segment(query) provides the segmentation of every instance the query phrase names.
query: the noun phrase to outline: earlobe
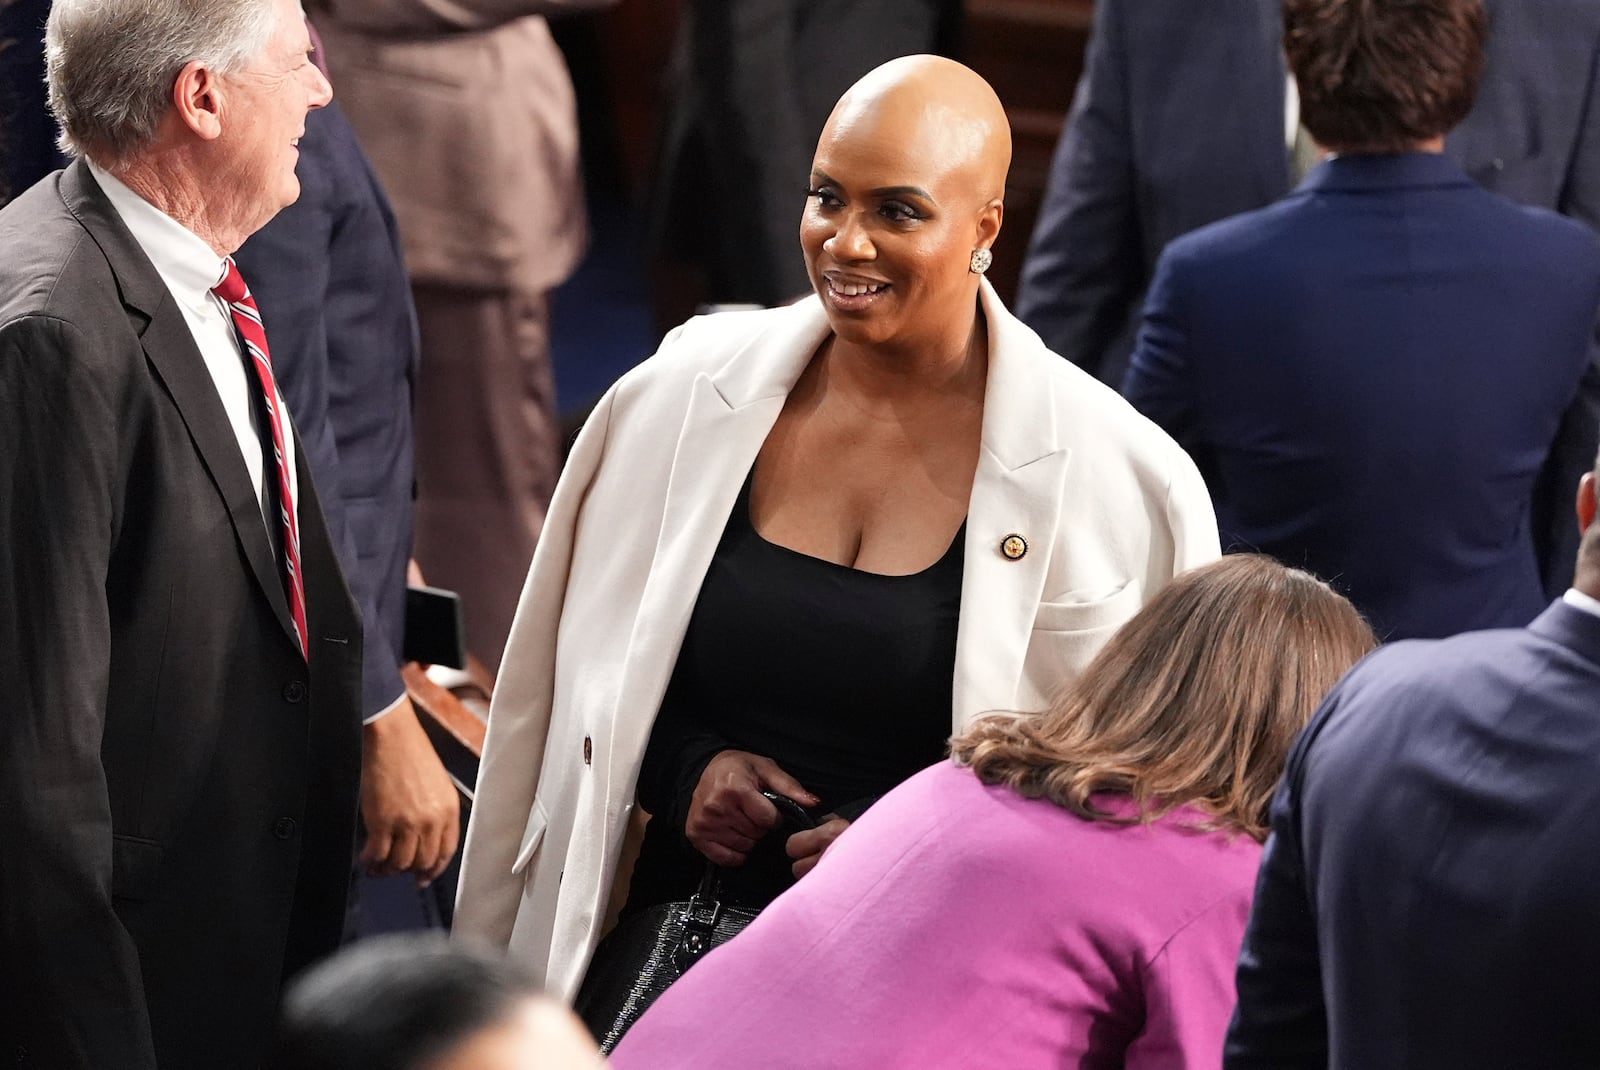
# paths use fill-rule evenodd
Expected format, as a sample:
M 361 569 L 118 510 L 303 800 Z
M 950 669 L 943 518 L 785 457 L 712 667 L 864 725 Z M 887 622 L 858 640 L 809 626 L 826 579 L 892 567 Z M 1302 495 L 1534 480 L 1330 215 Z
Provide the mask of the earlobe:
M 201 62 L 193 60 L 181 70 L 174 82 L 173 93 L 174 108 L 181 122 L 195 134 L 204 140 L 213 140 L 221 134 L 222 93 L 219 77 Z
M 1597 510 L 1597 489 L 1595 473 L 1589 472 L 1582 477 L 1578 491 L 1576 507 L 1580 530 L 1586 532 L 1594 522 Z

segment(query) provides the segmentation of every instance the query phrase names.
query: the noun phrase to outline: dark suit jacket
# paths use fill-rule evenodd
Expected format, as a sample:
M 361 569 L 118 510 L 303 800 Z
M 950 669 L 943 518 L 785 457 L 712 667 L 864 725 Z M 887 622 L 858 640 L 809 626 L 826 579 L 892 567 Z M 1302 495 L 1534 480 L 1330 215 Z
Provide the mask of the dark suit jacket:
M 1121 382 L 1134 342 L 1142 299 L 1162 248 L 1179 235 L 1231 215 L 1265 206 L 1291 189 L 1284 125 L 1286 77 L 1280 0 L 1206 0 L 1202 8 L 1191 0 L 1100 0 L 1085 69 L 1055 160 L 1021 280 L 1015 311 L 1053 349 L 1114 386 Z M 1448 149 L 1482 185 L 1527 204 L 1559 210 L 1600 228 L 1600 5 L 1588 0 L 1488 0 L 1492 22 L 1484 76 L 1473 111 L 1449 139 Z M 1571 487 L 1565 487 L 1561 520 L 1569 533 Z M 1553 583 L 1560 588 L 1571 578 L 1571 558 Z
M 282 977 L 337 947 L 343 920 L 359 771 L 359 618 L 337 567 L 303 451 L 299 453 L 301 559 L 308 607 L 309 664 L 298 648 L 262 513 L 222 404 L 178 307 L 83 163 L 31 187 L 0 215 L 0 533 L 0 909 L 0 1051 L 21 1066 L 119 1068 L 252 1067 L 266 1045 Z
M 1437 637 L 1469 629 L 1526 625 L 1545 603 L 1530 515 L 1533 489 L 1551 458 L 1564 413 L 1579 405 L 1600 296 L 1600 237 L 1579 223 L 1484 192 L 1448 157 L 1419 153 L 1394 156 L 1345 156 L 1319 166 L 1294 195 L 1266 209 L 1212 225 L 1175 241 L 1162 256 L 1124 394 L 1190 451 L 1211 489 L 1224 550 L 1258 550 L 1323 577 L 1348 594 L 1382 638 Z M 1572 495 L 1594 455 L 1552 478 Z
M 280 386 L 321 492 L 325 518 L 366 624 L 363 705 L 368 716 L 384 709 L 405 693 L 399 670 L 404 624 L 406 570 L 411 551 L 414 462 L 412 404 L 419 355 L 414 312 L 392 211 L 348 123 L 336 103 L 308 114 L 297 167 L 301 197 L 250 238 L 234 256 L 261 309 Z
M 709 301 L 774 305 L 811 291 L 797 234 L 817 138 L 838 97 L 871 68 L 898 56 L 951 49 L 961 5 L 950 0 L 690 0 L 668 75 L 666 110 L 651 196 L 650 245 L 667 260 L 696 262 L 706 273 Z
M 1224 1057 L 1228 1070 L 1313 1068 L 1344 1070 L 1595 1067 L 1600 1058 L 1600 914 L 1594 907 L 1600 872 L 1594 821 L 1600 810 L 1600 619 L 1558 602 L 1524 630 L 1481 632 L 1441 641 L 1396 644 L 1371 655 L 1335 688 L 1294 748 L 1272 810 L 1272 824 L 1238 972 L 1238 1003 Z

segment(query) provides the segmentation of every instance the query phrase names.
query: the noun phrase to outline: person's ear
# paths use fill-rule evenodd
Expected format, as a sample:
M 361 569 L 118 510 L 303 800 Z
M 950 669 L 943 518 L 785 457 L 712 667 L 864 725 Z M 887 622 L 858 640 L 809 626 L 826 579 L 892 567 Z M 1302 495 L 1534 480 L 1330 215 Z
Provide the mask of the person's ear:
M 178 74 L 173 87 L 173 103 L 179 121 L 201 139 L 209 141 L 219 137 L 222 129 L 223 89 L 219 75 L 200 61 L 190 61 Z
M 1580 482 L 1577 496 L 1576 509 L 1581 532 L 1586 532 L 1594 522 L 1597 510 L 1597 482 L 1595 472 L 1585 473 Z
M 1003 203 L 998 199 L 994 199 L 984 206 L 978 218 L 977 233 L 974 248 L 991 248 L 999 234 L 1003 217 Z

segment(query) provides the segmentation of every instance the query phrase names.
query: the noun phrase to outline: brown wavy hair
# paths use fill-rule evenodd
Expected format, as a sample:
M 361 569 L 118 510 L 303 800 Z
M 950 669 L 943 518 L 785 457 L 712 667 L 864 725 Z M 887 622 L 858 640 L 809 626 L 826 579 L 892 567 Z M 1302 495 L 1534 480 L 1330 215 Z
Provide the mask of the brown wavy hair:
M 1004 785 L 1029 798 L 1045 798 L 1087 819 L 1127 823 L 1151 821 L 1179 806 L 1192 805 L 1209 815 L 1205 827 L 1265 838 L 1268 803 L 1295 737 L 1340 675 L 1376 645 L 1372 631 L 1349 601 L 1312 576 L 1256 554 L 1239 554 L 1183 574 L 1171 581 L 1122 628 L 1076 680 L 1067 685 L 1043 714 L 990 714 L 952 741 L 952 756 L 986 783 Z M 1096 792 L 1132 797 L 1138 812 L 1120 817 L 1094 804 Z
M 1337 152 L 1400 152 L 1450 131 L 1470 112 L 1480 79 L 1488 24 L 1482 0 L 1284 0 L 1284 45 L 1289 67 L 1299 87 L 1302 123 L 1318 144 Z

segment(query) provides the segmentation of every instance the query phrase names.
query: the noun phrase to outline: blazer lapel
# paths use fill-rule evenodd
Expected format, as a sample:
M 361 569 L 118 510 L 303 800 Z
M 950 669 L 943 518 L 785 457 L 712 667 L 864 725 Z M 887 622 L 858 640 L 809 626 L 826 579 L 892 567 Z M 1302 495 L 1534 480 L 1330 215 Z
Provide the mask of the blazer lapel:
M 156 271 L 80 160 L 71 165 L 60 180 L 64 201 L 105 254 L 118 284 L 124 305 L 143 322 L 138 334 L 148 361 L 173 400 L 210 480 L 223 500 L 242 552 L 288 638 L 299 647 L 277 563 L 270 545 L 262 512 L 221 399 L 178 307 Z
M 1051 391 L 1029 374 L 1025 350 L 1043 348 L 1035 335 L 1008 314 L 986 281 L 982 287 L 982 305 L 989 329 L 990 360 L 982 428 L 983 442 L 969 506 L 952 709 L 953 729 L 960 731 L 999 697 L 1014 698 L 1054 548 L 1070 451 L 1061 445 Z M 1027 541 L 1027 552 L 1017 559 L 1006 556 L 1000 545 L 1010 535 L 1020 535 Z
M 828 332 L 819 302 L 814 298 L 783 311 L 783 319 L 734 353 L 716 373 L 701 375 L 694 381 L 677 441 L 666 491 L 661 528 L 630 642 L 627 674 L 619 690 L 620 707 L 638 714 L 619 719 L 613 738 L 613 769 L 636 770 L 701 587 L 713 555 L 744 480 L 783 407 L 786 397 Z

